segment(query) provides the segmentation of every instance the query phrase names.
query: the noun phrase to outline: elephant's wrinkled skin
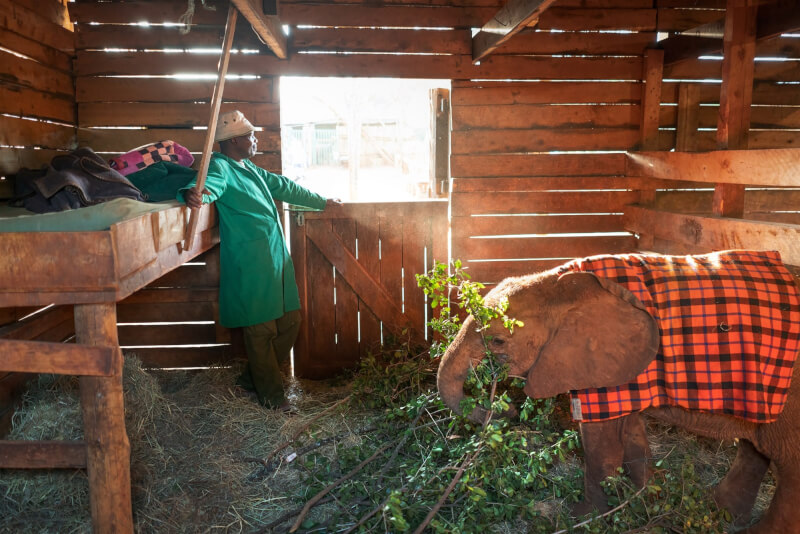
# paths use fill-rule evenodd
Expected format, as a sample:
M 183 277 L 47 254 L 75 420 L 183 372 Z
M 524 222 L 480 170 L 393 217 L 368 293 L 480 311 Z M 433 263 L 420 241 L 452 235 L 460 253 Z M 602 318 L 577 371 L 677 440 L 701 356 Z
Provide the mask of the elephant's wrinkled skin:
M 658 327 L 647 311 L 629 302 L 625 290 L 616 293 L 589 273 L 571 273 L 558 277 L 554 270 L 539 274 L 506 280 L 487 295 L 486 304 L 496 304 L 503 296 L 509 299 L 509 315 L 524 322 L 524 327 L 515 329 L 512 335 L 500 325 L 491 325 L 487 333 L 491 338 L 489 346 L 499 359 L 508 363 L 511 375 L 526 378 L 525 394 L 533 398 L 545 398 L 569 391 L 625 383 L 645 369 L 659 349 Z M 800 384 L 794 379 L 783 411 L 776 421 L 766 424 L 753 423 L 731 416 L 691 411 L 675 407 L 648 408 L 645 412 L 658 419 L 706 437 L 718 439 L 740 439 L 737 456 L 728 474 L 714 491 L 716 501 L 731 512 L 739 524 L 747 524 L 762 479 L 771 461 L 779 483 L 770 507 L 759 523 L 746 532 L 752 533 L 779 533 L 800 532 Z M 644 423 L 638 412 L 618 419 L 581 424 L 581 436 L 585 453 L 585 499 L 573 510 L 576 514 L 609 508 L 600 483 L 622 465 L 636 485 L 644 485 L 649 475 L 647 460 L 650 454 Z M 464 396 L 463 385 L 471 365 L 477 365 L 484 353 L 483 341 L 471 316 L 466 321 L 441 361 L 436 382 L 444 402 L 456 412 Z M 485 416 L 477 408 L 470 417 L 477 421 Z

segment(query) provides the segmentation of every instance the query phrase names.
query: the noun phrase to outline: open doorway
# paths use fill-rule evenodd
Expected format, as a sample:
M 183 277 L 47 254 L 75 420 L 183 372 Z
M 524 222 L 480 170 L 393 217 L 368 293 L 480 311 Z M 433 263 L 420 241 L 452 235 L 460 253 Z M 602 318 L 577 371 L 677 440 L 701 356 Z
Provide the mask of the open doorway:
M 282 161 L 283 173 L 303 186 L 328 197 L 337 197 L 350 202 L 406 201 L 431 198 L 431 142 L 433 129 L 431 95 L 432 89 L 450 89 L 450 80 L 424 80 L 410 79 L 282 77 L 280 81 Z

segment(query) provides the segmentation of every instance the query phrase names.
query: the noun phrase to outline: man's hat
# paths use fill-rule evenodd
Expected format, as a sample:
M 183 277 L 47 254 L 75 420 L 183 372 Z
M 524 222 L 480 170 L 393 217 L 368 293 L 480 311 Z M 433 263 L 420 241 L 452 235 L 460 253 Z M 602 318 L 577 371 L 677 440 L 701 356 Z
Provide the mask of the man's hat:
M 249 134 L 255 130 L 254 126 L 250 123 L 240 111 L 236 110 L 220 114 L 218 119 L 214 138 L 216 142 L 222 141 Z

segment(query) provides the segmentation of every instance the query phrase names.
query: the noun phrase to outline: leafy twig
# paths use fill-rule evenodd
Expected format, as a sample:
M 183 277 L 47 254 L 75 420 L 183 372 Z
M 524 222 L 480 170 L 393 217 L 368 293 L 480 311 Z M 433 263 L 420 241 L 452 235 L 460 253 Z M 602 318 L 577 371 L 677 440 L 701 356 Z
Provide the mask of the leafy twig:
M 648 487 L 645 485 L 634 494 L 616 507 L 600 515 L 596 516 L 574 525 L 569 529 L 565 529 L 552 533 L 555 534 L 565 534 L 572 531 L 577 528 L 585 526 L 600 518 L 606 517 L 620 510 L 629 504 L 645 490 Z
M 343 482 L 349 479 L 374 460 L 382 453 L 390 447 L 390 444 L 387 444 L 374 452 L 371 456 L 359 464 L 349 472 L 319 492 L 306 503 L 295 522 L 288 532 L 296 532 L 311 508 L 317 504 L 323 497 L 338 486 Z

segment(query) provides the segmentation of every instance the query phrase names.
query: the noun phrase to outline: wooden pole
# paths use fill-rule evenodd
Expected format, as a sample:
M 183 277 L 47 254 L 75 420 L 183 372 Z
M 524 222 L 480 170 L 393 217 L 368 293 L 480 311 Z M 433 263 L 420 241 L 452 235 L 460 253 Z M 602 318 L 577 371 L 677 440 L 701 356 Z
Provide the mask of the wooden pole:
M 218 67 L 218 77 L 214 89 L 211 102 L 211 110 L 208 128 L 203 149 L 201 162 L 197 177 L 195 188 L 198 192 L 202 192 L 205 184 L 207 174 L 214 142 L 214 137 L 224 89 L 225 79 L 228 68 L 229 60 L 237 17 L 237 11 L 233 4 L 230 4 L 228 13 L 224 38 L 223 48 Z M 185 244 L 185 250 L 191 250 L 194 243 L 194 237 L 199 219 L 198 209 L 191 209 Z
M 744 0 L 728 0 L 727 4 L 723 47 L 724 47 L 719 117 L 717 131 L 717 141 L 719 149 L 747 149 L 753 84 L 756 30 L 757 5 L 750 5 Z M 715 188 L 712 210 L 715 215 L 727 217 L 742 217 L 744 210 L 744 185 L 718 184 Z
M 126 433 L 122 379 L 123 358 L 118 345 L 115 302 L 108 303 L 75 305 L 75 330 L 78 344 L 113 348 L 115 354 L 112 375 L 108 377 L 81 377 L 79 381 L 85 440 L 87 447 L 86 463 L 89 482 L 91 515 L 93 531 L 97 533 L 115 532 L 124 533 L 133 532 L 130 472 L 130 444 Z

